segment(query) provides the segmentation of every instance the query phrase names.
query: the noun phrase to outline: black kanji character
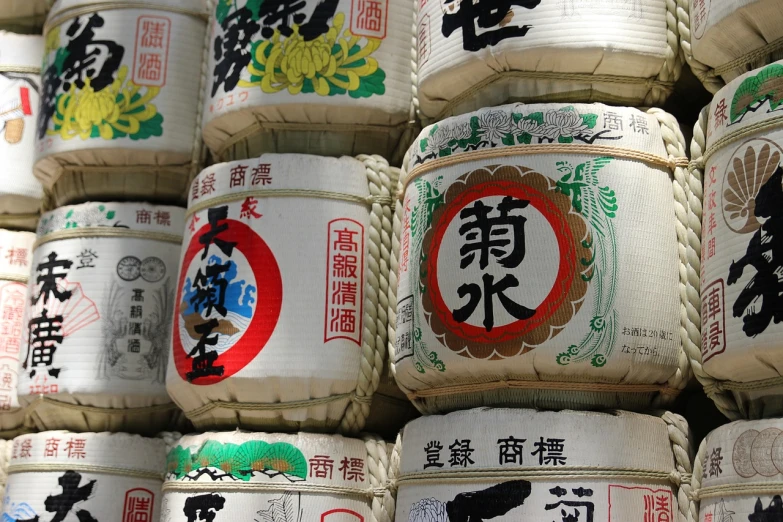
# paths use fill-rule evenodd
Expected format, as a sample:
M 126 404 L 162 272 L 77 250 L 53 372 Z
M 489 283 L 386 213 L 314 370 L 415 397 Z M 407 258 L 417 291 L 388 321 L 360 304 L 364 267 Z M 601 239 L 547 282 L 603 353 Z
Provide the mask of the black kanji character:
M 212 522 L 216 519 L 217 512 L 222 510 L 225 505 L 225 498 L 219 494 L 213 493 L 208 493 L 187 498 L 183 508 L 183 512 L 187 517 L 187 522 L 195 522 L 199 521 Z
M 29 374 L 32 379 L 35 375 L 38 367 L 48 367 L 48 374 L 55 378 L 59 376 L 60 369 L 50 367 L 53 363 L 53 358 L 59 344 L 63 341 L 62 327 L 63 315 L 48 316 L 48 310 L 43 308 L 40 316 L 29 321 L 30 336 L 27 356 L 22 367 L 26 370 L 30 368 Z
M 524 227 L 527 220 L 523 215 L 509 215 L 510 211 L 528 208 L 529 201 L 506 196 L 497 207 L 499 215 L 495 217 L 490 217 L 490 213 L 495 209 L 477 200 L 472 207 L 464 208 L 460 213 L 460 217 L 463 221 L 472 218 L 476 219 L 462 223 L 459 229 L 459 234 L 464 237 L 466 241 L 460 249 L 461 260 L 460 268 L 464 269 L 471 265 L 475 259 L 477 250 L 479 254 L 479 266 L 482 270 L 488 267 L 490 253 L 494 256 L 502 267 L 510 269 L 518 267 L 525 257 L 525 231 Z M 510 246 L 510 251 L 506 250 Z
M 463 37 L 463 48 L 467 51 L 477 51 L 488 46 L 493 46 L 507 38 L 524 37 L 532 26 L 528 25 L 520 26 L 502 22 L 509 20 L 509 16 L 514 16 L 511 6 L 517 6 L 527 9 L 532 9 L 538 6 L 542 0 L 444 0 L 444 12 L 442 24 L 442 33 L 447 38 L 456 30 L 461 28 Z M 476 26 L 481 29 L 498 28 L 477 34 Z
M 526 439 L 518 439 L 510 436 L 505 439 L 498 439 L 497 443 L 499 447 L 499 464 L 501 465 L 509 463 L 523 465 L 523 445 Z
M 78 486 L 83 478 L 78 472 L 72 471 L 66 471 L 62 476 L 58 478 L 58 482 L 63 492 L 55 496 L 49 495 L 45 500 L 44 505 L 47 512 L 55 513 L 55 515 L 50 522 L 62 522 L 71 511 L 77 503 L 87 500 L 92 494 L 97 481 L 92 479 L 83 486 Z M 98 522 L 87 510 L 77 510 L 75 514 L 79 522 Z
M 206 274 L 199 268 L 193 282 L 192 287 L 196 290 L 195 294 L 190 300 L 190 304 L 194 306 L 194 310 L 198 313 L 203 309 L 206 317 L 210 316 L 214 308 L 225 318 L 228 311 L 225 306 L 225 295 L 228 285 L 228 281 L 220 275 L 227 272 L 232 265 L 229 263 L 222 264 L 217 263 L 206 266 Z
M 199 243 L 205 246 L 202 256 L 202 260 L 206 259 L 210 245 L 215 244 L 226 256 L 231 257 L 233 250 L 237 243 L 226 241 L 217 237 L 220 234 L 228 230 L 229 225 L 225 223 L 220 224 L 220 221 L 227 219 L 228 211 L 228 206 L 221 206 L 223 207 L 211 208 L 208 211 L 209 230 L 200 236 Z
M 520 320 L 530 318 L 537 312 L 517 303 L 505 295 L 506 290 L 519 286 L 519 280 L 512 274 L 507 274 L 495 284 L 493 274 L 483 274 L 482 279 L 483 287 L 473 283 L 466 283 L 458 287 L 457 291 L 460 298 L 469 297 L 468 302 L 461 308 L 452 310 L 452 316 L 456 322 L 464 322 L 472 316 L 484 296 L 484 316 L 483 325 L 488 333 L 494 328 L 494 296 L 497 296 L 501 304 L 509 314 Z
M 215 346 L 218 341 L 218 333 L 211 337 L 213 330 L 218 327 L 220 323 L 214 318 L 209 321 L 195 326 L 194 329 L 201 337 L 195 347 L 189 352 L 188 357 L 193 358 L 191 372 L 187 372 L 186 377 L 190 383 L 199 378 L 224 375 L 224 367 L 214 365 L 219 355 L 217 351 L 206 351 L 207 346 Z
M 214 44 L 214 52 L 215 66 L 213 71 L 214 79 L 212 90 L 212 97 L 216 95 L 219 87 L 223 84 L 225 92 L 230 92 L 238 85 L 241 73 L 251 61 L 251 45 L 253 37 L 258 31 L 260 24 L 254 20 L 252 12 L 246 7 L 242 7 L 225 18 L 221 24 L 224 34 L 216 36 Z
M 36 282 L 41 285 L 41 290 L 39 294 L 31 298 L 31 304 L 36 305 L 42 296 L 44 304 L 48 303 L 50 294 L 63 303 L 71 297 L 73 291 L 67 290 L 60 291 L 57 287 L 58 280 L 64 278 L 68 272 L 55 273 L 55 269 L 60 268 L 68 269 L 72 266 L 73 262 L 69 260 L 57 260 L 57 252 L 51 252 L 47 258 L 48 261 L 38 264 L 35 270 L 40 273 L 37 277 Z M 46 273 L 40 274 L 41 270 Z
M 558 502 L 545 505 L 545 510 L 550 511 L 560 508 L 560 514 L 562 522 L 594 522 L 594 503 L 587 500 L 581 500 L 577 501 L 571 500 L 559 500 Z M 581 488 L 572 489 L 573 494 L 580 499 L 593 496 L 593 490 L 579 487 Z M 556 487 L 549 490 L 550 494 L 554 495 L 559 499 L 569 494 L 565 488 L 560 487 Z M 579 509 L 584 509 L 585 518 L 581 518 L 583 512 Z
M 264 26 L 261 33 L 263 37 L 269 39 L 274 35 L 274 30 L 271 26 L 277 25 L 277 28 L 283 36 L 288 37 L 293 34 L 292 23 L 297 24 L 301 24 L 306 20 L 306 15 L 300 12 L 306 5 L 305 0 L 265 0 L 262 4 L 259 10 L 259 18 L 262 18 Z
M 329 20 L 333 18 L 339 4 L 339 0 L 321 0 L 316 6 L 308 22 L 302 25 L 299 31 L 305 41 L 311 41 L 328 32 L 330 27 Z

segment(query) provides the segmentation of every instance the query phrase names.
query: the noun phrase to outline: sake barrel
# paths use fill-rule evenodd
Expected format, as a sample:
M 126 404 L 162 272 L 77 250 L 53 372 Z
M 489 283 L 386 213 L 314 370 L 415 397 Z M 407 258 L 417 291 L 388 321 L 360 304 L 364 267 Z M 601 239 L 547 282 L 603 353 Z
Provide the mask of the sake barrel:
M 411 38 L 414 13 L 412 2 L 383 0 L 369 4 L 347 0 L 330 1 L 308 0 L 286 4 L 284 16 L 276 7 L 253 0 L 215 1 L 215 9 L 212 21 L 207 95 L 205 100 L 203 137 L 210 150 L 222 161 L 243 159 L 270 152 L 319 154 L 333 156 L 378 153 L 390 159 L 402 138 L 405 143 L 401 150 L 408 146 L 412 136 Z
M 763 521 L 773 521 L 783 517 L 783 502 L 781 495 L 783 487 L 783 422 L 779 418 L 754 421 L 736 421 L 722 426 L 711 432 L 701 444 L 694 466 L 693 486 L 695 494 L 700 501 L 699 522 L 738 520 Z
M 782 239 L 777 227 L 782 220 L 783 190 L 783 168 L 780 163 L 783 152 L 783 132 L 777 109 L 782 88 L 776 86 L 783 78 L 783 62 L 777 62 L 741 76 L 719 91 L 696 125 L 691 149 L 696 180 L 703 178 L 704 205 L 693 205 L 701 219 L 695 223 L 701 242 L 691 258 L 698 270 L 699 254 L 701 259 L 701 279 L 690 282 L 695 292 L 701 291 L 702 304 L 701 341 L 699 348 L 689 352 L 696 374 L 720 409 L 732 419 L 783 416 L 783 355 L 779 340 L 783 328 L 778 324 L 783 317 L 783 303 L 779 297 L 780 284 L 776 275 L 783 263 L 776 254 Z
M 22 336 L 24 325 L 23 319 L 26 307 L 27 287 L 26 285 L 30 271 L 32 256 L 32 247 L 35 240 L 35 234 L 28 232 L 13 232 L 0 229 L 0 436 L 8 438 L 17 434 L 24 424 L 24 413 L 21 409 L 17 397 L 17 388 Z
M 2 508 L 5 495 L 5 489 L 7 481 L 7 475 L 8 467 L 11 455 L 11 450 L 12 444 L 10 441 L 0 440 L 0 508 Z
M 168 393 L 199 429 L 244 427 L 250 429 L 359 431 L 363 426 L 382 372 L 386 350 L 387 304 L 381 295 L 388 285 L 388 259 L 392 225 L 390 167 L 381 157 L 329 158 L 308 155 L 264 154 L 258 158 L 215 165 L 202 171 L 193 182 L 190 193 L 176 299 L 172 350 L 167 377 Z
M 202 85 L 206 80 L 201 69 L 205 51 L 206 16 L 204 0 L 132 0 L 128 1 L 58 0 L 49 15 L 44 31 L 46 43 L 42 72 L 43 92 L 37 130 L 35 175 L 52 194 L 54 207 L 94 199 L 120 198 L 161 202 L 184 202 L 184 195 L 200 154 L 200 114 Z
M 21 403 L 29 408 L 38 429 L 106 430 L 153 434 L 170 426 L 176 410 L 165 390 L 167 355 L 173 320 L 177 265 L 184 226 L 184 208 L 136 203 L 113 203 L 109 202 L 62 207 L 42 216 L 34 249 L 22 341 L 22 361 L 18 389 Z
M 391 487 L 389 449 L 383 440 L 370 437 L 359 439 L 301 433 L 297 434 L 249 433 L 236 431 L 229 433 L 209 433 L 185 436 L 168 455 L 161 522 L 184 520 L 213 520 L 217 522 L 233 520 L 262 520 L 272 522 L 295 522 L 300 520 L 368 522 L 391 522 L 394 518 L 394 496 Z
M 682 49 L 689 64 L 708 90 L 715 93 L 726 84 L 751 69 L 763 66 L 783 57 L 783 15 L 777 0 L 682 0 L 684 7 L 677 10 Z
M 53 0 L 5 0 L 3 4 L 3 9 L 0 13 L 0 28 L 20 32 L 37 32 L 43 24 L 48 10 L 53 2 Z M 40 66 L 40 59 L 38 63 Z
M 34 230 L 43 192 L 40 184 L 32 174 L 36 129 L 36 116 L 39 109 L 40 77 L 40 59 L 43 48 L 43 39 L 39 36 L 26 36 L 0 31 L 0 160 L 3 166 L 2 183 L 0 190 L 0 221 L 4 226 Z
M 663 0 L 517 0 L 512 2 L 447 0 L 429 1 L 422 0 L 418 2 L 417 37 L 417 85 L 421 116 L 428 120 L 436 121 L 448 116 L 515 101 L 536 102 L 570 101 L 599 102 L 627 105 L 661 105 L 672 91 L 682 66 L 677 38 L 676 3 Z
M 687 424 L 683 418 L 669 413 L 655 417 L 624 412 L 606 413 L 572 412 L 538 412 L 533 410 L 483 408 L 417 419 L 406 426 L 402 434 L 396 515 L 396 522 L 452 522 L 468 520 L 530 521 L 651 520 L 661 521 L 694 520 L 697 508 L 688 497 L 691 490 L 687 478 L 691 471 Z
M 64 431 L 49 431 L 17 437 L 13 441 L 3 515 L 4 520 L 56 520 L 69 521 L 110 520 L 117 521 L 140 520 L 159 521 L 161 502 L 161 489 L 165 467 L 165 441 L 121 433 L 75 433 Z
M 450 118 L 424 129 L 410 150 L 400 192 L 397 258 L 399 262 L 394 360 L 396 380 L 421 412 L 428 413 L 486 405 L 584 409 L 616 407 L 633 410 L 670 402 L 686 384 L 690 369 L 681 343 L 698 341 L 698 332 L 685 312 L 686 300 L 699 297 L 683 293 L 687 268 L 684 245 L 687 231 L 686 161 L 682 136 L 673 117 L 659 110 L 644 111 L 596 104 L 543 104 L 539 105 L 508 105 Z

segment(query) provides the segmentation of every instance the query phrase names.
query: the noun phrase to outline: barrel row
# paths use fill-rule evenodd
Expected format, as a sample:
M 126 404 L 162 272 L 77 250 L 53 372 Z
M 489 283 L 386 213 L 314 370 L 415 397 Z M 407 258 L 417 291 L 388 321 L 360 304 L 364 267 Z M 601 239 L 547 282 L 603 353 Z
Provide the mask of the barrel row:
M 476 518 L 509 521 L 521 518 L 580 520 L 646 520 L 675 521 L 776 520 L 783 513 L 780 492 L 783 463 L 783 425 L 780 420 L 737 421 L 710 432 L 693 458 L 686 422 L 670 412 L 655 417 L 630 413 L 549 412 L 484 408 L 413 420 L 393 445 L 371 436 L 352 438 L 333 435 L 217 432 L 183 436 L 170 432 L 153 439 L 135 435 L 54 431 L 23 435 L 4 443 L 5 513 L 12 520 L 30 520 L 48 516 L 103 520 L 205 520 L 256 519 L 280 522 L 307 520 L 340 521 L 455 522 Z
M 242 159 L 266 153 L 310 153 L 328 155 L 380 154 L 397 164 L 415 135 L 418 118 L 427 123 L 509 102 L 603 102 L 629 106 L 663 104 L 680 74 L 683 53 L 708 87 L 713 91 L 749 68 L 767 63 L 781 49 L 780 16 L 775 0 L 621 0 L 588 2 L 521 0 L 498 10 L 481 2 L 380 2 L 370 10 L 351 0 L 303 4 L 282 17 L 261 8 L 256 0 L 165 0 L 113 3 L 94 0 L 61 0 L 54 5 L 43 28 L 43 41 L 4 34 L 0 71 L 20 116 L 7 120 L 6 141 L 24 131 L 35 144 L 34 173 L 47 192 L 47 207 L 118 197 L 172 204 L 183 203 L 189 182 L 202 164 L 202 139 L 217 162 Z M 7 27 L 35 23 L 51 2 L 11 0 L 0 19 Z M 16 82 L 32 82 L 27 95 L 18 95 Z M 26 213 L 23 209 L 3 208 L 5 212 Z

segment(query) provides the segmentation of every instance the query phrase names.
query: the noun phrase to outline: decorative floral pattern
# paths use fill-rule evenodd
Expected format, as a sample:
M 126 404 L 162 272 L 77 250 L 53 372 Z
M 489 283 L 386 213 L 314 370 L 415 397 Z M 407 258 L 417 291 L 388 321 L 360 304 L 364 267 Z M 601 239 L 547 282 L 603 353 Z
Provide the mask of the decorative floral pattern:
M 240 80 L 239 85 L 243 87 L 260 86 L 263 92 L 274 93 L 286 90 L 293 95 L 301 93 L 315 93 L 321 96 L 328 96 L 348 94 L 354 98 L 370 97 L 374 94 L 381 95 L 385 92 L 385 72 L 380 68 L 376 59 L 370 56 L 382 45 L 380 39 L 355 36 L 347 29 L 343 30 L 346 15 L 339 13 L 334 16 L 333 23 L 327 33 L 307 42 L 300 33 L 299 25 L 293 24 L 293 35 L 284 38 L 277 29 L 271 39 L 254 42 L 251 49 L 252 61 L 246 68 L 250 75 L 250 80 Z M 361 47 L 360 42 L 364 39 L 366 43 Z
M 106 140 L 129 136 L 133 141 L 162 135 L 163 116 L 157 112 L 156 106 L 150 103 L 160 93 L 160 87 L 141 87 L 127 79 L 128 70 L 127 66 L 121 66 L 117 77 L 112 84 L 99 91 L 93 89 L 89 78 L 85 79 L 83 89 L 77 89 L 73 83 L 70 90 L 57 96 L 56 109 L 52 119 L 53 129 L 47 129 L 48 135 L 59 135 L 64 141 L 78 137 L 83 140 L 99 137 Z

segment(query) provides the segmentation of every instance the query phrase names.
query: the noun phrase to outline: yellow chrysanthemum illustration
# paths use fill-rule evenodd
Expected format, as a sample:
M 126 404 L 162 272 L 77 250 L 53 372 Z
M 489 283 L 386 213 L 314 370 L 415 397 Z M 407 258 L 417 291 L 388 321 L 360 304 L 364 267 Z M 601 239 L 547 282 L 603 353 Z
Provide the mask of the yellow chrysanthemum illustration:
M 156 106 L 149 103 L 160 93 L 160 87 L 142 87 L 127 79 L 128 70 L 127 66 L 121 66 L 117 77 L 112 84 L 99 91 L 95 91 L 91 86 L 90 79 L 86 79 L 82 89 L 78 89 L 72 84 L 70 90 L 58 96 L 56 106 L 56 111 L 52 119 L 55 129 L 47 129 L 49 135 L 59 135 L 64 141 L 78 137 L 84 140 L 93 137 L 100 137 L 106 141 L 127 136 L 135 140 L 162 135 L 162 127 L 163 117 L 157 111 Z
M 271 39 L 253 43 L 252 62 L 247 68 L 251 80 L 240 80 L 239 85 L 243 87 L 260 86 L 263 92 L 276 93 L 286 89 L 291 94 L 315 92 L 322 97 L 348 93 L 355 98 L 385 93 L 385 72 L 379 68 L 377 60 L 371 56 L 381 45 L 380 39 L 355 36 L 348 29 L 342 30 L 346 15 L 339 13 L 334 16 L 333 24 L 327 33 L 307 42 L 299 32 L 299 25 L 293 24 L 291 37 L 283 38 L 277 29 Z M 364 47 L 359 46 L 362 39 L 366 40 Z

